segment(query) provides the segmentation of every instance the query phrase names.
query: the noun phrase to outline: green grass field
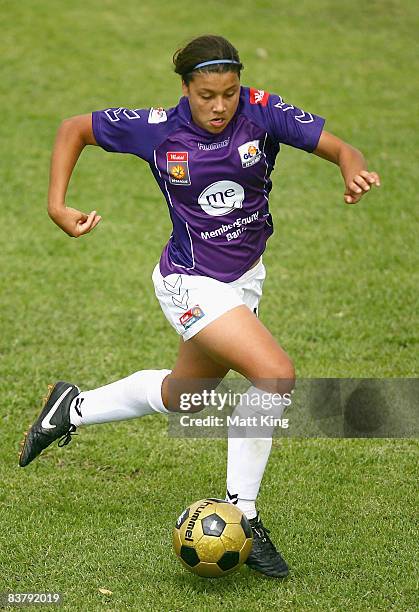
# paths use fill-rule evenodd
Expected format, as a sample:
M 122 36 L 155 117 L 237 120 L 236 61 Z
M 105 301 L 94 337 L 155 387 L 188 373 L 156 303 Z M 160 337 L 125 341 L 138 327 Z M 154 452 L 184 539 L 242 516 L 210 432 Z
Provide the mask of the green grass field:
M 242 83 L 280 93 L 285 99 L 327 118 L 326 128 L 361 149 L 382 180 L 382 187 L 353 208 L 343 204 L 343 186 L 337 169 L 326 162 L 285 146 L 277 161 L 271 205 L 276 228 L 264 258 L 268 273 L 260 317 L 294 359 L 299 377 L 417 377 L 417 187 L 417 53 L 418 6 L 410 0 L 285 2 L 263 0 L 209 3 L 96 0 L 0 0 L 2 109 L 1 231 L 0 591 L 57 591 L 63 594 L 65 610 L 250 611 L 281 610 L 415 610 L 415 578 L 418 442 L 411 440 L 295 439 L 275 443 L 258 503 L 265 521 L 293 570 L 285 582 L 263 579 L 246 569 L 222 580 L 204 580 L 185 572 L 171 551 L 171 528 L 184 507 L 200 497 L 225 495 L 226 440 L 181 440 L 168 437 L 164 416 L 87 428 L 65 449 L 51 448 L 24 471 L 17 467 L 18 441 L 38 412 L 47 383 L 64 378 L 87 390 L 141 369 L 172 367 L 179 341 L 165 319 L 154 296 L 150 275 L 170 232 L 166 206 L 145 163 L 92 148 L 84 151 L 69 191 L 67 203 L 83 210 L 97 209 L 104 219 L 92 235 L 72 241 L 46 217 L 46 197 L 50 152 L 56 130 L 62 118 L 112 106 L 173 106 L 181 95 L 178 80 L 171 72 L 171 53 L 188 38 L 211 31 L 227 36 L 238 48 L 245 66 Z M 256 48 L 265 48 L 268 58 L 262 59 Z

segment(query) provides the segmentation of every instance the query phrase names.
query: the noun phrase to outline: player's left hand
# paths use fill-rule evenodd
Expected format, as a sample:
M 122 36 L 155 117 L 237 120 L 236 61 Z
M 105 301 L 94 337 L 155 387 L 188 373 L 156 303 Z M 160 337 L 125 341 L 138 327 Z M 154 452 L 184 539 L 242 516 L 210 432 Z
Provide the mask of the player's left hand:
M 366 170 L 362 170 L 351 179 L 346 186 L 344 197 L 345 204 L 356 204 L 371 188 L 374 185 L 378 187 L 380 186 L 380 176 L 375 172 L 370 172 Z

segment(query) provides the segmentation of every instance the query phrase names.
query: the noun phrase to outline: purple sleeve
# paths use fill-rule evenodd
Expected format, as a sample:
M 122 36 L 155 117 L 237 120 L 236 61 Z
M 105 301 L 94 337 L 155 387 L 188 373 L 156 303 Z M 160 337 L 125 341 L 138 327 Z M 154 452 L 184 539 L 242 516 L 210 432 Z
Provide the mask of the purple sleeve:
M 274 140 L 312 153 L 317 146 L 325 122 L 324 118 L 301 109 L 289 103 L 283 101 L 282 96 L 275 94 L 270 94 L 262 90 L 249 89 L 246 96 L 247 106 L 254 118 L 263 124 L 267 131 Z
M 148 162 L 152 156 L 154 141 L 156 137 L 156 125 L 150 123 L 150 109 L 130 109 L 121 107 L 119 108 L 110 108 L 92 113 L 92 125 L 95 138 L 98 144 L 104 149 L 110 152 L 129 153 L 136 155 Z

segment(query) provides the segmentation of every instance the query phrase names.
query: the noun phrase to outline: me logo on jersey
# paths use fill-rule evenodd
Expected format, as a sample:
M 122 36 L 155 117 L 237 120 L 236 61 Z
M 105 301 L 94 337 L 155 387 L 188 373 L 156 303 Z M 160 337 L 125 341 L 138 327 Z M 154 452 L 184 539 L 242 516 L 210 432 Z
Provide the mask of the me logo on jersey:
M 259 148 L 259 140 L 253 140 L 255 141 L 250 141 L 238 147 L 238 150 L 243 168 L 249 167 L 255 164 L 260 160 L 262 156 L 262 152 Z
M 223 180 L 212 183 L 202 191 L 198 198 L 198 202 L 204 212 L 212 216 L 219 216 L 227 214 L 235 210 L 243 207 L 244 195 L 244 188 L 239 184 L 232 181 Z
M 191 185 L 188 162 L 188 152 L 166 152 L 167 162 L 167 170 L 170 183 L 176 185 Z
M 249 92 L 250 96 L 250 103 L 253 104 L 258 104 L 264 106 L 266 106 L 268 102 L 269 96 L 270 94 L 261 89 L 258 89 L 250 88 Z

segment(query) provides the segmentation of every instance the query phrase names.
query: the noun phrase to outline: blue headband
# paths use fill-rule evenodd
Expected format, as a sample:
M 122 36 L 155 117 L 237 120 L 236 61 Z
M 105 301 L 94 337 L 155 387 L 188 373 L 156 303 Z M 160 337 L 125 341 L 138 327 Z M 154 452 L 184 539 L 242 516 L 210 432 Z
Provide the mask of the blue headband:
M 203 67 L 212 65 L 221 64 L 231 64 L 240 65 L 240 62 L 234 60 L 228 59 L 220 59 L 216 60 L 206 61 L 198 64 L 191 70 L 193 71 Z

